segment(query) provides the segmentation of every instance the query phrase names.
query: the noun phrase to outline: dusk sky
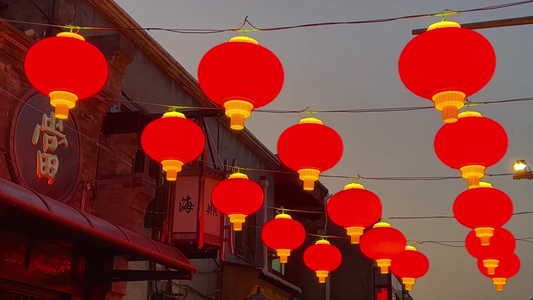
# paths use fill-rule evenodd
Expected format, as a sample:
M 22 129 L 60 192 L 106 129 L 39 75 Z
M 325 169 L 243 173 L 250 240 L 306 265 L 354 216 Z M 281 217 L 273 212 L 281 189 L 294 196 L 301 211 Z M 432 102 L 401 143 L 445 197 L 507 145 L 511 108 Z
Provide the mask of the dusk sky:
M 425 17 L 382 23 L 326 26 L 276 31 L 260 31 L 248 33 L 278 56 L 284 67 L 285 83 L 279 96 L 264 109 L 283 110 L 317 110 L 428 106 L 433 102 L 414 95 L 402 84 L 398 72 L 398 59 L 403 48 L 413 37 L 411 29 L 427 27 L 439 17 Z M 503 0 L 438 1 L 432 0 L 378 0 L 368 1 L 328 0 L 116 0 L 142 27 L 227 29 L 237 27 L 246 17 L 255 27 L 264 28 L 324 22 L 365 20 L 434 13 L 448 9 L 463 10 L 507 3 Z M 433 149 L 433 140 L 442 123 L 440 112 L 433 109 L 415 111 L 375 113 L 322 113 L 315 115 L 340 134 L 344 142 L 344 154 L 339 164 L 323 174 L 332 175 L 375 177 L 420 176 L 460 176 L 459 171 L 451 169 L 439 161 Z M 520 257 L 522 265 L 519 273 L 508 281 L 504 292 L 497 292 L 492 282 L 478 271 L 475 259 L 468 254 L 462 242 L 470 230 L 452 219 L 389 220 L 393 227 L 400 229 L 409 241 L 427 242 L 413 244 L 430 259 L 430 271 L 416 283 L 411 294 L 415 300 L 482 299 L 533 299 L 533 292 L 530 287 L 533 276 L 533 233 L 532 214 L 515 215 L 504 227 L 512 232 L 517 239 L 530 238 L 530 242 L 518 240 L 515 253 Z M 490 82 L 479 92 L 470 97 L 470 101 L 477 102 L 533 97 L 533 25 L 478 30 L 493 44 L 497 59 L 496 71 Z M 400 181 L 363 179 L 359 182 L 379 196 L 383 203 L 384 217 L 407 216 L 452 216 L 452 206 L 456 197 L 467 188 L 465 179 L 426 181 Z M 475 106 L 471 108 L 500 123 L 509 135 L 509 149 L 501 161 L 487 170 L 488 174 L 511 173 L 514 161 L 521 158 L 533 164 L 533 134 L 530 123 L 533 119 L 533 101 Z M 196 79 L 198 63 L 209 49 L 228 40 L 235 33 L 187 34 L 150 31 L 151 35 Z M 278 114 L 254 112 L 246 124 L 247 128 L 275 154 L 278 136 L 286 129 L 300 120 L 299 114 Z M 533 211 L 533 181 L 514 181 L 510 175 L 487 178 L 495 187 L 507 193 L 513 200 L 515 213 Z M 533 3 L 508 8 L 457 14 L 453 19 L 460 24 L 533 15 Z M 321 177 L 322 181 L 333 195 L 349 183 L 349 179 Z M 455 68 L 460 73 L 461 65 L 441 65 L 434 68 Z M 455 248 L 426 241 L 440 241 Z M 243 84 L 254 79 L 243 76 Z M 443 40 L 442 47 L 452 46 Z

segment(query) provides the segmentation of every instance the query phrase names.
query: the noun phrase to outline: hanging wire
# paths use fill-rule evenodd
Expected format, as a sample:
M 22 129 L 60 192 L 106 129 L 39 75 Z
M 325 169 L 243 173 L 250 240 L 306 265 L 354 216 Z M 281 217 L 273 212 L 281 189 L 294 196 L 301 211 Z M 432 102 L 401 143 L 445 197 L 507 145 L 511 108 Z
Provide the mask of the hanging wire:
M 367 20 L 347 21 L 310 23 L 278 27 L 271 27 L 261 28 L 253 25 L 246 17 L 244 23 L 250 25 L 254 30 L 269 31 L 276 31 L 301 28 L 317 27 L 339 25 L 349 25 L 362 24 L 381 23 L 409 19 L 440 16 L 445 13 L 452 14 L 475 12 L 493 10 L 533 3 L 533 0 L 527 0 L 525 1 L 521 1 L 489 6 L 475 8 L 455 11 L 450 10 L 446 10 L 442 12 L 425 14 L 416 14 L 397 17 L 372 19 Z M 137 27 L 123 28 L 115 27 L 93 26 L 77 26 L 81 30 L 107 30 L 130 31 L 162 31 L 174 33 L 195 34 L 212 34 L 226 32 L 235 32 L 236 28 L 220 29 L 176 28 L 148 27 Z M 12 23 L 26 24 L 60 28 L 66 28 L 66 25 L 61 25 L 41 23 L 16 20 L 2 19 L 5 21 Z

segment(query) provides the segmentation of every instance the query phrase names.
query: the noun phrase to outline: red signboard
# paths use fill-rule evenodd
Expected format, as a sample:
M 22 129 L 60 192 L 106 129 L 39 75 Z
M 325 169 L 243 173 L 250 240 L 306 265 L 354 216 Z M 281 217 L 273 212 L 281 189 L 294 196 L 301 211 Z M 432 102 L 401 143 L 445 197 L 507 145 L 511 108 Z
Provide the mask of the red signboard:
M 54 108 L 50 106 L 48 97 L 41 94 L 37 94 L 30 97 L 21 107 L 17 114 L 11 131 L 12 151 L 15 162 L 17 174 L 22 184 L 37 192 L 61 201 L 69 197 L 72 193 L 78 179 L 80 156 L 78 134 L 73 116 L 66 120 L 57 119 L 54 115 Z
M 215 185 L 224 178 L 223 174 L 214 170 L 205 170 L 205 172 L 204 173 L 197 169 L 193 170 L 184 170 L 178 177 L 173 199 L 174 203 L 172 237 L 172 241 L 178 244 L 196 242 L 199 248 L 206 244 L 218 246 L 222 246 L 222 223 L 224 219 L 224 215 L 215 208 L 211 201 L 211 193 Z

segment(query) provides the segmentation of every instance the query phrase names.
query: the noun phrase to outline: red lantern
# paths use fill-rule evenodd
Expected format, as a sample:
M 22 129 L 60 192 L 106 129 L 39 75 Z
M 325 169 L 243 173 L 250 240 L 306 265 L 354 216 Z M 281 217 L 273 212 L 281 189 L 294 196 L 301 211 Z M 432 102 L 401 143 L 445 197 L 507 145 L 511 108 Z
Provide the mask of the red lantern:
M 237 36 L 224 43 L 214 47 L 205 54 L 200 62 L 198 70 L 198 78 L 199 84 L 206 96 L 216 103 L 225 107 L 225 114 L 231 118 L 231 129 L 242 130 L 244 126 L 244 122 L 251 114 L 252 109 L 266 105 L 276 98 L 282 88 L 284 77 L 282 64 L 276 56 L 269 50 L 259 45 L 256 40 L 245 36 Z
M 280 259 L 280 263 L 286 263 L 291 251 L 299 247 L 304 242 L 306 234 L 303 225 L 299 222 L 292 219 L 290 215 L 282 213 L 279 214 L 273 219 L 269 221 L 263 226 L 261 234 L 263 242 L 269 247 L 275 250 Z
M 405 249 L 407 242 L 405 237 L 399 230 L 392 228 L 390 224 L 383 222 L 379 222 L 374 225 L 372 229 L 368 230 L 361 238 L 360 246 L 364 255 L 372 259 L 376 260 L 377 264 L 380 268 L 382 274 L 388 274 L 388 269 L 391 264 L 391 259 L 396 255 L 400 253 Z
M 328 276 L 330 272 L 336 269 L 340 266 L 342 260 L 342 256 L 340 251 L 336 247 L 332 245 L 326 240 L 319 240 L 313 245 L 309 247 L 305 250 L 303 258 L 305 263 L 308 268 L 315 271 L 316 275 L 319 279 L 319 283 L 325 283 Z
M 379 198 L 372 192 L 364 189 L 362 184 L 352 183 L 345 186 L 343 190 L 335 194 L 328 200 L 327 207 L 327 212 L 330 219 L 336 224 L 343 227 L 347 230 L 347 234 L 351 237 L 351 244 L 358 244 L 364 229 L 377 222 L 381 216 L 382 212 L 382 204 Z
M 480 244 L 478 239 L 475 235 L 475 231 L 471 231 L 466 238 L 465 243 L 467 250 L 472 256 L 481 260 L 487 269 L 488 274 L 493 274 L 499 267 L 499 262 L 500 258 L 511 253 L 515 250 L 516 244 L 514 236 L 507 230 L 503 228 L 496 228 L 490 244 L 485 246 Z
M 342 156 L 343 150 L 343 143 L 341 138 L 336 131 L 324 125 L 322 121 L 313 117 L 303 119 L 296 125 L 291 126 L 282 133 L 278 141 L 277 148 L 279 157 L 285 165 L 299 173 L 299 177 L 303 182 L 303 186 L 304 190 L 314 190 L 314 182 L 318 180 L 320 173 L 333 167 L 339 161 Z
M 90 97 L 100 91 L 106 82 L 108 75 L 108 65 L 104 56 L 95 46 L 85 41 L 81 35 L 69 32 L 61 32 L 57 36 L 43 39 L 33 45 L 26 54 L 24 65 L 26 76 L 34 88 L 45 95 L 49 96 L 51 105 L 55 107 L 55 117 L 59 119 L 67 119 L 69 110 L 75 106 L 76 101 Z
M 429 262 L 426 256 L 418 251 L 415 247 L 408 245 L 403 252 L 393 257 L 391 264 L 391 272 L 402 279 L 402 281 L 405 286 L 405 290 L 410 291 L 415 282 L 416 279 L 425 275 L 429 268 Z
M 512 217 L 513 211 L 513 204 L 511 199 L 502 191 L 491 187 L 481 187 L 465 191 L 457 197 L 453 205 L 453 213 L 458 222 L 467 227 L 474 229 L 476 236 L 480 238 L 481 245 L 490 245 L 490 238 L 493 234 L 494 229 L 502 226 Z
M 416 95 L 434 101 L 436 109 L 442 111 L 444 123 L 452 123 L 457 121 L 458 110 L 464 106 L 464 99 L 479 91 L 488 83 L 494 74 L 496 63 L 495 53 L 489 41 L 480 34 L 469 29 L 461 28 L 457 22 L 444 21 L 436 23 L 430 26 L 427 31 L 412 39 L 404 48 L 399 58 L 399 73 L 402 81 L 407 88 Z
M 145 127 L 141 137 L 141 144 L 143 149 L 149 157 L 162 164 L 163 169 L 166 173 L 166 179 L 174 182 L 177 178 L 177 173 L 181 171 L 183 164 L 187 163 L 197 158 L 204 149 L 205 143 L 205 138 L 203 132 L 197 124 L 185 118 L 184 114 L 173 111 L 167 112 L 162 117 L 151 122 Z
M 492 279 L 493 283 L 496 287 L 497 291 L 504 291 L 504 286 L 507 282 L 507 280 L 517 274 L 520 269 L 520 265 L 521 265 L 519 257 L 516 254 L 512 253 L 501 258 L 499 265 L 494 274 L 489 274 L 482 261 L 478 259 L 478 268 L 482 274 Z
M 439 159 L 445 164 L 450 167 L 461 171 L 463 177 L 467 179 L 469 188 L 479 187 L 479 179 L 484 176 L 484 172 L 486 168 L 495 164 L 502 159 L 507 150 L 508 143 L 508 139 L 505 131 L 500 124 L 488 118 L 482 117 L 480 113 L 469 111 L 460 114 L 458 122 L 451 124 L 446 124 L 437 132 L 434 143 L 435 152 Z
M 263 205 L 264 195 L 261 186 L 254 181 L 249 179 L 246 174 L 238 173 L 233 173 L 227 179 L 220 182 L 213 188 L 212 195 L 212 203 L 220 212 L 227 214 L 236 232 L 242 230 L 242 223 L 244 223 L 247 216 L 257 211 Z

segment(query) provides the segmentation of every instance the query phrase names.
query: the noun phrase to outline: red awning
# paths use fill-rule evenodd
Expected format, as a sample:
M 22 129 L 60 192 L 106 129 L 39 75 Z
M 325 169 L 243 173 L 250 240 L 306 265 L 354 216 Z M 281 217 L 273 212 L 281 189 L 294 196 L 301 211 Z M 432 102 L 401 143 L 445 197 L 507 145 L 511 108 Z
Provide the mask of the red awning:
M 148 260 L 189 274 L 186 279 L 192 279 L 193 274 L 197 269 L 191 264 L 183 253 L 174 247 L 150 239 L 144 236 L 105 220 L 83 212 L 75 208 L 34 192 L 5 179 L 0 179 L 0 206 L 8 207 L 47 221 L 74 231 L 77 235 L 105 243 L 108 247 L 116 249 L 117 254 L 124 254 L 139 259 Z

